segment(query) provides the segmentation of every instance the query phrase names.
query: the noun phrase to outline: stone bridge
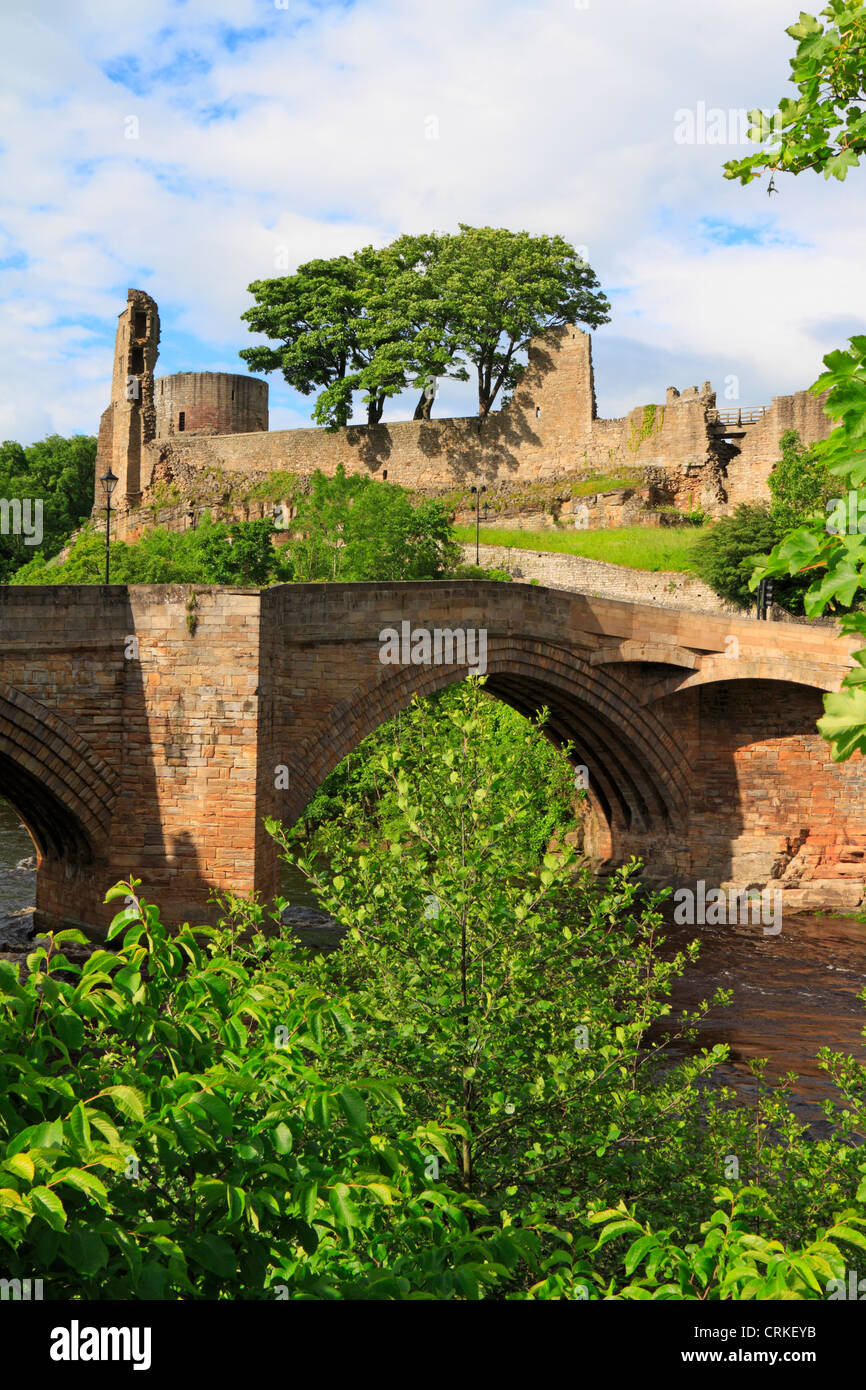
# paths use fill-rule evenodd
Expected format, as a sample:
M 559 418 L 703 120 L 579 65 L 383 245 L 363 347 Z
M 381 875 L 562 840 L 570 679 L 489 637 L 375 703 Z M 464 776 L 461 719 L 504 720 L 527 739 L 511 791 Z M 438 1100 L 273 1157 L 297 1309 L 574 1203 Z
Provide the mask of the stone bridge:
M 410 702 L 465 677 L 465 664 L 382 664 L 380 632 L 401 627 L 487 632 L 487 689 L 526 716 L 547 705 L 552 738 L 574 744 L 573 760 L 588 769 L 587 845 L 601 864 L 642 856 L 655 879 L 685 885 L 701 877 L 714 886 L 763 886 L 772 881 L 785 890 L 788 906 L 854 907 L 863 899 L 866 876 L 866 799 L 861 758 L 835 766 L 815 728 L 824 691 L 839 689 L 855 642 L 826 627 L 767 623 L 602 599 L 529 585 L 449 580 L 435 583 L 288 585 L 261 591 L 191 586 L 0 588 L 0 792 L 27 824 L 38 850 L 37 907 L 40 926 L 108 923 L 104 892 L 132 872 L 169 922 L 213 920 L 215 892 L 260 893 L 267 901 L 279 890 L 279 860 L 262 818 L 297 819 L 327 774 L 362 738 Z

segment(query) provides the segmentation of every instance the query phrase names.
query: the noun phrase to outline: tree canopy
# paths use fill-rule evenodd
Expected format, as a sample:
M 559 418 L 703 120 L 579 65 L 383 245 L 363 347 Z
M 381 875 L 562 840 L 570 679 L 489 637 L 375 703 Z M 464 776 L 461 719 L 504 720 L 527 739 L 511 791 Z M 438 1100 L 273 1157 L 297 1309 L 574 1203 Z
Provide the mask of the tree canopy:
M 479 417 L 486 417 L 498 396 L 506 401 L 525 368 L 520 356 L 533 336 L 565 323 L 603 324 L 609 320 L 608 303 L 591 268 L 563 238 L 460 224 L 457 234 L 403 235 L 384 248 L 364 247 L 350 256 L 307 262 L 289 276 L 253 282 L 248 288 L 257 303 L 241 315 L 253 332 L 262 333 L 273 342 L 240 350 L 251 372 L 281 370 L 287 382 L 303 394 L 318 392 L 312 418 L 334 429 L 350 422 L 354 393 L 361 392 L 369 424 L 380 423 L 386 400 L 409 387 L 422 390 L 415 416 L 429 417 L 436 377 L 468 380 L 471 367 L 477 378 Z
M 0 497 L 8 501 L 31 502 L 30 519 L 34 521 L 33 504 L 41 502 L 41 538 L 34 533 L 32 538 L 37 544 L 28 544 L 26 535 L 5 534 L 0 545 L 0 583 L 8 582 L 14 572 L 32 560 L 36 552 L 45 559 L 55 556 L 71 534 L 89 515 L 93 505 L 96 438 L 79 434 L 68 438 L 53 435 L 26 447 L 12 440 L 0 443 Z

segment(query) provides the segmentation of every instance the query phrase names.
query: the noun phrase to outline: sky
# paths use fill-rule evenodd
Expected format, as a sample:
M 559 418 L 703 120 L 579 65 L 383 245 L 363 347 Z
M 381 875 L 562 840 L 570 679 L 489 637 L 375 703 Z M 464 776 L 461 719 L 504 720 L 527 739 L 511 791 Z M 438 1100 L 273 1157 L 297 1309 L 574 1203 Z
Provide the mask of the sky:
M 820 372 L 822 356 L 864 328 L 866 175 L 855 170 L 843 185 L 809 173 L 779 180 L 780 193 L 723 179 L 721 164 L 745 152 L 740 111 L 773 108 L 788 91 L 794 0 L 653 0 L 436 0 L 135 0 L 32 0 L 0 18 L 0 438 L 29 443 L 50 433 L 94 433 L 108 400 L 115 324 L 132 286 L 156 298 L 163 328 L 157 374 L 188 370 L 247 371 L 237 351 L 256 342 L 239 316 L 252 303 L 248 283 L 408 232 L 456 230 L 459 221 L 562 236 L 583 249 L 611 302 L 611 322 L 592 334 L 599 415 L 613 416 L 709 378 L 723 406 L 753 406 L 809 385 Z M 308 426 L 313 402 L 271 374 L 271 429 Z M 472 386 L 448 382 L 436 402 L 436 416 L 474 413 Z M 385 420 L 411 416 L 415 393 L 390 402 Z

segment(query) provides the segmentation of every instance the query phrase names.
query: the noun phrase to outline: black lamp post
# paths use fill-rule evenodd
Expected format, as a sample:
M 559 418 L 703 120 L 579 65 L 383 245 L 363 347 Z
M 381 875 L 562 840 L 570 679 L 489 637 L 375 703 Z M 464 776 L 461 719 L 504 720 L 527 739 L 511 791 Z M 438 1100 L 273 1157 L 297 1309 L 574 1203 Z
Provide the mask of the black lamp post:
M 106 498 L 106 542 L 105 565 L 105 585 L 109 586 L 110 560 L 110 532 L 111 498 L 119 480 L 113 473 L 109 465 L 108 471 L 99 479 Z
M 479 553 L 480 506 L 481 494 L 486 493 L 487 489 L 485 485 L 479 486 L 472 485 L 471 492 L 476 496 L 476 565 L 480 564 Z

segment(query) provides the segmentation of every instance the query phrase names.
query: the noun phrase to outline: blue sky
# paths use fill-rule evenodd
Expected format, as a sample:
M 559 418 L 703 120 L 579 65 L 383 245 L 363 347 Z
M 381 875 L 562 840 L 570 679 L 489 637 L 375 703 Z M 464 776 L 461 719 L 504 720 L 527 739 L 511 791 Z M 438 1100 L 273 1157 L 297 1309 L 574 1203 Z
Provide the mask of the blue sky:
M 29 442 L 49 432 L 95 432 L 108 392 L 114 324 L 130 285 L 149 291 L 161 306 L 162 346 L 158 370 L 246 370 L 236 353 L 253 340 L 240 320 L 249 281 L 278 273 L 277 266 L 384 242 L 401 232 L 482 223 L 564 235 L 587 254 L 612 302 L 612 322 L 593 335 L 599 412 L 609 416 L 706 379 L 746 406 L 809 384 L 819 372 L 821 355 L 864 327 L 866 176 L 855 171 L 843 186 L 811 175 L 781 182 L 778 196 L 724 181 L 720 165 L 740 150 L 737 113 L 785 95 L 792 43 L 783 32 L 799 8 L 788 0 L 729 0 L 723 11 L 707 0 L 590 0 L 586 7 L 571 0 L 441 0 L 434 8 L 411 0 L 300 3 L 290 0 L 38 0 L 0 20 L 0 187 L 0 437 Z M 272 428 L 307 425 L 312 403 L 271 377 Z M 472 413 L 472 387 L 451 383 L 437 401 L 436 414 Z M 391 403 L 390 419 L 411 413 L 415 398 Z

